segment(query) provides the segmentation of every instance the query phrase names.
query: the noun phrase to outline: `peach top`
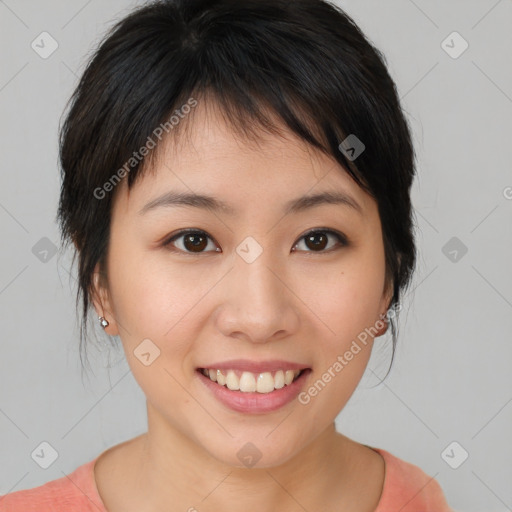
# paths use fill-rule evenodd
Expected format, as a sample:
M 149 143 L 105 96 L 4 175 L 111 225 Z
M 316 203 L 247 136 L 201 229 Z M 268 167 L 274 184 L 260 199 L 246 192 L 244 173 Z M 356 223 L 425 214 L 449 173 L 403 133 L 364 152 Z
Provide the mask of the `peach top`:
M 0 512 L 108 512 L 103 503 L 97 488 L 93 470 L 98 457 L 80 466 L 68 475 L 34 488 L 12 492 L 0 497 Z M 386 465 L 384 484 L 380 499 L 375 512 L 455 512 L 448 505 L 437 481 L 422 471 L 419 467 L 398 458 L 385 450 L 371 447 L 383 457 Z

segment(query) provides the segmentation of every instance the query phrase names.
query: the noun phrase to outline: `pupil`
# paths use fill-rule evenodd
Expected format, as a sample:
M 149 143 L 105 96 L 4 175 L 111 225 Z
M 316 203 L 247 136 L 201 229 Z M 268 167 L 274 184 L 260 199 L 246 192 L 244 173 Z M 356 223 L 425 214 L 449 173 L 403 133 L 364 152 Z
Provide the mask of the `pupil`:
M 205 245 L 204 242 L 205 238 L 201 235 L 197 234 L 189 234 L 185 239 L 185 246 L 189 249 L 188 245 L 187 247 L 187 242 L 191 243 L 193 248 L 195 248 L 204 249 Z M 198 241 L 197 239 L 202 239 L 202 241 Z M 196 239 L 196 241 L 195 242 L 192 240 Z
M 309 248 L 318 249 L 323 249 L 326 245 L 326 241 L 327 237 L 322 233 L 316 233 L 311 235 L 310 234 L 307 238 L 308 243 L 309 242 L 313 242 L 313 246 Z M 322 238 L 323 240 L 323 244 L 322 242 L 318 243 L 318 238 Z

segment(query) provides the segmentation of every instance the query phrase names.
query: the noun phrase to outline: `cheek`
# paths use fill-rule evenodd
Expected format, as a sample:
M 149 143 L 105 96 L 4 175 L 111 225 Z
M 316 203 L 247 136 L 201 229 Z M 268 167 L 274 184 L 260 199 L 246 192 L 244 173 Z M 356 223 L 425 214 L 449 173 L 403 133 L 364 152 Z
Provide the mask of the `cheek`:
M 188 395 L 184 394 L 177 382 L 184 382 L 183 370 L 188 361 L 187 357 L 192 347 L 195 308 L 203 291 L 197 282 L 189 280 L 189 276 L 168 265 L 162 264 L 163 258 L 154 258 L 146 253 L 140 257 L 136 254 L 122 255 L 113 251 L 112 260 L 118 263 L 111 266 L 111 283 L 112 301 L 115 306 L 114 313 L 119 324 L 119 330 L 125 355 L 134 377 L 151 403 L 159 404 L 165 409 L 165 404 L 186 405 L 189 399 Z
M 325 327 L 326 341 L 332 340 L 333 348 L 340 348 L 355 337 L 366 328 L 374 324 L 378 316 L 384 278 L 384 269 L 372 258 L 367 258 L 359 254 L 351 260 L 347 259 L 345 263 L 329 270 L 321 275 L 309 275 L 307 280 L 302 279 L 300 295 L 304 302 L 316 317 L 321 320 Z
M 319 422 L 332 422 L 344 408 L 357 387 L 367 366 L 372 346 L 371 340 L 363 342 L 344 333 L 336 337 L 335 341 L 330 341 L 328 337 L 322 340 L 322 354 L 314 368 L 314 374 L 298 397 L 298 402 L 308 416 L 317 417 Z
M 321 348 L 315 378 L 310 388 L 306 390 L 303 405 L 307 406 L 306 402 L 311 403 L 312 410 L 325 411 L 328 416 L 334 418 L 345 405 L 356 388 L 366 368 L 370 356 L 373 343 L 370 328 L 374 326 L 378 316 L 384 278 L 384 267 L 379 259 L 381 255 L 376 251 L 360 251 L 352 257 L 347 257 L 343 263 L 323 276 L 310 276 L 302 289 L 303 296 L 308 298 L 308 306 L 314 312 L 318 325 L 322 324 Z
M 126 253 L 119 251 L 112 251 L 112 262 L 110 275 L 112 299 L 115 315 L 121 325 L 120 330 L 122 336 L 131 346 L 146 338 L 154 340 L 161 350 L 167 351 L 171 348 L 174 353 L 184 350 L 188 341 L 183 331 L 189 332 L 199 310 L 201 299 L 207 294 L 213 283 L 199 265 L 170 265 L 160 251 L 156 252 Z
M 345 293 L 338 293 L 339 302 L 325 302 L 318 316 L 325 319 L 324 323 L 329 325 L 329 331 L 324 330 L 324 334 L 318 344 L 319 349 L 314 378 L 304 392 L 302 399 L 298 402 L 306 407 L 311 406 L 311 413 L 316 413 L 333 421 L 345 406 L 358 385 L 366 368 L 370 357 L 373 344 L 373 339 L 368 328 L 373 325 L 374 318 L 369 313 L 370 303 L 377 304 L 377 299 L 362 293 L 359 286 L 345 288 Z

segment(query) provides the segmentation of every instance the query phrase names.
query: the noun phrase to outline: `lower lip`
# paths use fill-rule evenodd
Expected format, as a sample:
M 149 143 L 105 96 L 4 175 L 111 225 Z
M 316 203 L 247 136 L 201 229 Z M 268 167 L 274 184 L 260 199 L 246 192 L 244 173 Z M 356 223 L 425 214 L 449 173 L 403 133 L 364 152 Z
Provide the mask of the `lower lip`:
M 247 392 L 232 390 L 220 385 L 204 375 L 200 370 L 196 370 L 201 382 L 206 386 L 221 403 L 233 410 L 244 413 L 265 413 L 277 410 L 294 400 L 300 392 L 311 369 L 307 369 L 302 371 L 301 375 L 289 385 L 285 385 L 282 389 L 277 389 L 269 393 Z

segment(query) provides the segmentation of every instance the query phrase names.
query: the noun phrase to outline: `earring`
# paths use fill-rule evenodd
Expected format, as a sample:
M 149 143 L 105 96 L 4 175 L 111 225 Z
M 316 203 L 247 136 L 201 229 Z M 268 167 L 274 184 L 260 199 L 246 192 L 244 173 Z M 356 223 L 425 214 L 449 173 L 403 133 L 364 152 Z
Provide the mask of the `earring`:
M 102 316 L 100 317 L 99 318 L 99 322 L 101 326 L 105 329 L 109 324 L 109 322 Z

